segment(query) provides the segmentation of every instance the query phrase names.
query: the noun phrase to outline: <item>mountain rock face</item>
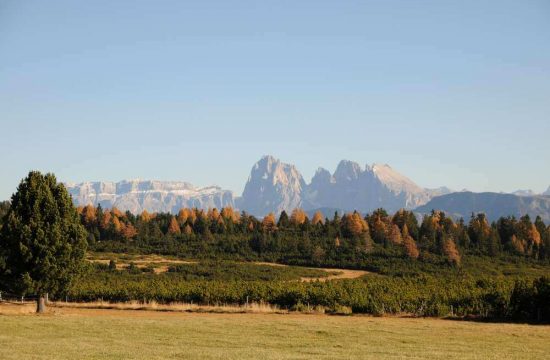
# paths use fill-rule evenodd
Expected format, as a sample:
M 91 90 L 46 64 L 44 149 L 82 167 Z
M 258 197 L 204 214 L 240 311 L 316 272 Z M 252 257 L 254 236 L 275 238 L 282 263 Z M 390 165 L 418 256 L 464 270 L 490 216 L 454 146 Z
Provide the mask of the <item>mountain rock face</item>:
M 352 161 L 342 160 L 333 173 L 323 168 L 318 168 L 309 185 L 294 165 L 284 163 L 271 156 L 264 156 L 253 167 L 241 197 L 236 199 L 232 192 L 215 186 L 199 188 L 186 182 L 154 181 L 87 182 L 78 184 L 66 184 L 75 204 L 80 206 L 101 204 L 105 208 L 114 207 L 137 214 L 143 211 L 177 213 L 182 207 L 195 207 L 203 209 L 220 208 L 230 206 L 257 216 L 263 216 L 271 212 L 277 215 L 284 210 L 288 213 L 299 206 L 308 212 L 319 210 L 329 217 L 336 212 L 357 210 L 365 214 L 381 207 L 392 213 L 402 208 L 428 214 L 432 209 L 445 211 L 452 216 L 468 218 L 472 212 L 484 212 L 491 219 L 509 215 L 520 216 L 526 214 L 535 217 L 540 214 L 545 221 L 550 221 L 550 188 L 542 195 L 534 195 L 528 191 L 518 191 L 517 195 L 498 193 L 474 193 L 466 191 L 455 193 L 448 188 L 424 189 L 386 164 L 377 164 L 362 166 Z
M 425 203 L 431 198 L 431 192 L 420 187 L 406 177 L 393 170 L 389 165 L 375 164 L 371 166 L 367 165 L 364 170 L 358 163 L 342 160 L 333 175 L 323 169 L 318 170 L 304 194 L 304 207 L 309 208 L 336 208 L 369 212 L 378 208 L 383 207 L 389 211 L 395 211 L 401 208 L 410 209 Z
M 266 156 L 254 165 L 242 196 L 237 202 L 238 208 L 245 210 L 253 215 L 262 216 L 270 212 L 279 213 L 283 210 L 288 212 L 299 206 L 306 210 L 319 209 L 344 209 L 348 211 L 357 210 L 363 212 L 369 212 L 378 208 L 383 207 L 389 211 L 396 211 L 401 208 L 412 209 L 429 201 L 433 196 L 451 192 L 446 188 L 431 190 L 423 189 L 406 177 L 393 170 L 389 165 L 367 165 L 364 169 L 357 163 L 346 160 L 340 162 L 334 174 L 323 168 L 319 168 L 313 177 L 310 184 L 306 184 L 298 170 L 292 165 L 286 164 L 270 156 Z
M 265 215 L 271 212 L 278 214 L 283 210 L 290 211 L 295 208 L 302 206 L 302 199 L 301 195 L 306 186 L 304 179 L 295 166 L 283 163 L 281 161 L 270 156 L 265 156 L 254 165 L 244 190 L 241 198 L 237 200 L 237 207 L 254 215 Z
M 549 196 L 550 196 L 550 185 L 548 188 L 542 195 Z
M 488 192 L 484 193 L 460 192 L 440 196 L 433 199 L 426 204 L 415 209 L 415 211 L 422 214 L 426 214 L 434 210 L 440 210 L 456 218 L 460 218 L 469 219 L 472 213 L 485 213 L 489 221 L 494 221 L 503 216 L 514 216 L 517 218 L 527 214 L 534 220 L 538 215 L 546 222 L 550 221 L 550 197 L 546 196 L 519 196 L 511 194 L 495 193 Z
M 513 195 L 520 196 L 534 196 L 538 195 L 532 190 L 528 189 L 521 189 L 512 193 Z
M 116 207 L 123 211 L 129 211 L 135 214 L 140 213 L 144 210 L 151 212 L 168 212 L 177 213 L 181 207 L 195 207 L 205 209 L 216 207 L 234 206 L 233 193 L 215 186 L 199 188 L 185 182 L 155 181 L 125 180 L 118 182 L 88 182 L 77 184 L 65 184 L 76 205 L 82 206 L 90 204 L 95 205 L 99 204 L 105 208 Z

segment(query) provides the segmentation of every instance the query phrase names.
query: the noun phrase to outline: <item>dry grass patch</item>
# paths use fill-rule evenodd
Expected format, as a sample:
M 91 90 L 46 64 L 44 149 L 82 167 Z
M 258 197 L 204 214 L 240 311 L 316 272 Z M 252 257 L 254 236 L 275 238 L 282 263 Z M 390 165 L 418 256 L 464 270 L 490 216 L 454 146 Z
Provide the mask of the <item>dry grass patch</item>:
M 55 313 L 44 316 L 0 315 L 0 358 L 4 360 L 27 359 L 212 359 L 401 359 L 547 359 L 550 351 L 550 327 L 515 324 L 491 324 L 449 321 L 433 319 L 378 318 L 362 316 L 340 317 L 321 315 L 234 314 L 109 310 L 73 308 L 54 308 Z
M 288 313 L 288 311 L 279 308 L 278 306 L 265 303 L 251 303 L 243 305 L 234 304 L 204 305 L 189 303 L 179 303 L 161 304 L 154 301 L 145 302 L 131 301 L 132 302 L 117 303 L 101 301 L 95 302 L 78 303 L 72 302 L 54 302 L 50 304 L 51 307 L 56 308 L 101 309 L 132 310 L 171 312 L 191 312 L 214 313 L 259 313 L 282 314 Z

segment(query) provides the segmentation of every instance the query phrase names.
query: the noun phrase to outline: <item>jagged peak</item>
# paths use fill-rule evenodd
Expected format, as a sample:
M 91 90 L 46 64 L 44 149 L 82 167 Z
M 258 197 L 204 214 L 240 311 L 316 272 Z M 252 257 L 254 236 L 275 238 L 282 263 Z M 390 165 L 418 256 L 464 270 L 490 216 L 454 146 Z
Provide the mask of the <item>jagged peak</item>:
M 332 176 L 330 172 L 326 169 L 321 167 L 319 167 L 316 171 L 313 177 L 312 176 L 311 184 L 322 182 L 329 182 L 332 180 Z
M 317 176 L 328 174 L 331 175 L 329 170 L 326 169 L 322 167 L 318 167 L 316 171 L 314 177 Z
M 360 165 L 356 162 L 348 160 L 341 160 L 336 169 L 334 174 L 334 178 L 338 180 L 353 180 L 358 178 L 363 171 Z

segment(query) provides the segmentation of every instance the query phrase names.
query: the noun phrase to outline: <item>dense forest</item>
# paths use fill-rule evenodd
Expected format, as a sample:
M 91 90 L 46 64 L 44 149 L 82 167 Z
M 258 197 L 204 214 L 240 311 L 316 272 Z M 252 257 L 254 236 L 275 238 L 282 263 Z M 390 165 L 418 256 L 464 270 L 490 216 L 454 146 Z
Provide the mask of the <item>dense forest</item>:
M 525 321 L 550 321 L 550 281 L 548 277 L 550 257 L 550 229 L 539 217 L 533 221 L 527 215 L 519 219 L 507 217 L 490 224 L 483 214 L 475 214 L 467 221 L 455 221 L 441 212 L 435 211 L 419 220 L 413 212 L 401 210 L 392 215 L 381 209 L 365 216 L 355 212 L 325 218 L 318 211 L 311 218 L 301 209 L 278 215 L 270 214 L 261 219 L 229 208 L 218 210 L 181 209 L 178 214 L 144 212 L 138 215 L 116 209 L 87 206 L 76 209 L 87 232 L 89 249 L 96 253 L 160 254 L 201 260 L 196 265 L 172 265 L 167 273 L 157 274 L 147 268 L 138 269 L 134 265 L 122 271 L 114 265 L 89 264 L 84 275 L 65 295 L 73 300 L 146 301 L 244 304 L 250 301 L 265 302 L 293 310 L 303 311 L 317 306 L 334 313 L 411 314 L 422 316 L 472 316 L 479 318 Z M 312 270 L 291 268 L 281 272 L 267 271 L 244 261 L 266 261 L 314 267 L 352 268 L 372 271 L 372 275 L 358 279 L 321 282 L 300 282 L 295 278 L 320 275 Z M 2 203 L 0 210 L 6 213 L 9 203 Z
M 151 214 L 145 211 L 136 216 L 128 212 L 124 213 L 115 208 L 108 210 L 100 207 L 86 206 L 78 209 L 83 223 L 88 232 L 88 241 L 92 249 L 100 251 L 158 253 L 192 257 L 218 257 L 236 259 L 261 259 L 295 264 L 324 265 L 370 269 L 373 257 L 407 259 L 425 263 L 445 264 L 459 267 L 464 257 L 475 256 L 518 258 L 547 263 L 550 259 L 550 228 L 538 217 L 534 222 L 527 216 L 517 219 L 508 216 L 490 224 L 483 214 L 473 215 L 467 224 L 462 220 L 455 221 L 441 212 L 434 211 L 419 221 L 413 212 L 401 210 L 392 215 L 381 209 L 365 216 L 355 212 L 342 215 L 335 213 L 332 219 L 324 218 L 319 211 L 310 219 L 302 209 L 296 209 L 289 215 L 284 211 L 277 217 L 272 213 L 261 219 L 226 208 L 218 210 L 181 209 L 177 215 L 165 213 Z

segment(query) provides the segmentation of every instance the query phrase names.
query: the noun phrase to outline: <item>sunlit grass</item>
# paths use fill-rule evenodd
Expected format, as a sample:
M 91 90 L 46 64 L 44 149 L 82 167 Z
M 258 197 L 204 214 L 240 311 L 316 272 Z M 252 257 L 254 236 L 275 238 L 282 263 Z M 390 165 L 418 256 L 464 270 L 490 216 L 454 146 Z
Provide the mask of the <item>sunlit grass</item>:
M 398 318 L 378 318 L 359 316 L 344 317 L 320 315 L 232 314 L 171 313 L 142 311 L 102 310 L 55 308 L 46 316 L 26 315 L 0 315 L 0 359 L 153 359 L 170 358 L 203 359 L 380 359 L 388 358 L 447 359 L 545 359 L 550 351 L 550 327 L 515 324 L 492 324 L 426 319 Z

